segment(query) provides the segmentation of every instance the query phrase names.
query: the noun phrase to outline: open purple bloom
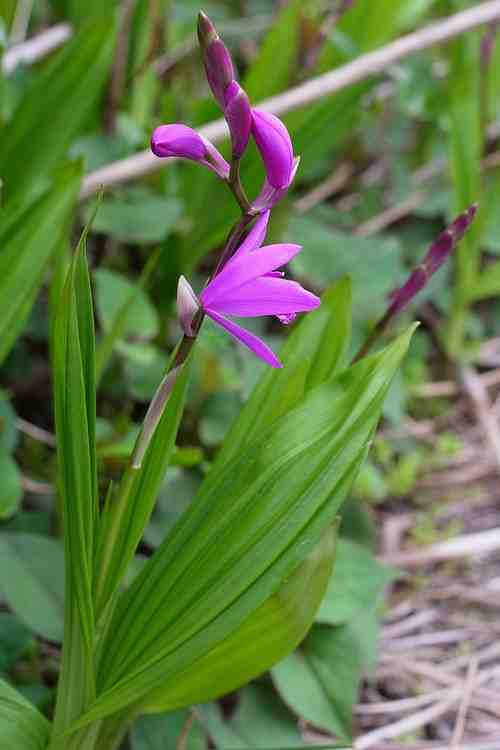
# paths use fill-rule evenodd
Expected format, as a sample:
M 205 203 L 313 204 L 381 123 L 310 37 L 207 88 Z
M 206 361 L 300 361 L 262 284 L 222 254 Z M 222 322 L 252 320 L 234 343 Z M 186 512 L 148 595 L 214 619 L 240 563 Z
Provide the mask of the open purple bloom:
M 154 131 L 151 140 L 151 150 L 157 157 L 173 157 L 189 159 L 204 165 L 213 171 L 222 179 L 227 179 L 230 171 L 229 165 L 216 148 L 207 140 L 194 130 L 182 124 L 170 124 L 157 127 Z
M 259 218 L 246 238 L 233 256 L 209 284 L 205 287 L 200 296 L 200 303 L 204 313 L 252 351 L 260 358 L 272 367 L 282 367 L 281 363 L 274 353 L 262 340 L 226 317 L 227 315 L 241 317 L 257 317 L 269 315 L 276 316 L 286 324 L 292 320 L 298 312 L 311 311 L 319 306 L 320 300 L 317 296 L 304 289 L 296 282 L 285 279 L 283 272 L 277 270 L 286 264 L 301 250 L 301 246 L 293 244 L 278 244 L 261 247 L 266 231 L 269 215 L 267 211 Z

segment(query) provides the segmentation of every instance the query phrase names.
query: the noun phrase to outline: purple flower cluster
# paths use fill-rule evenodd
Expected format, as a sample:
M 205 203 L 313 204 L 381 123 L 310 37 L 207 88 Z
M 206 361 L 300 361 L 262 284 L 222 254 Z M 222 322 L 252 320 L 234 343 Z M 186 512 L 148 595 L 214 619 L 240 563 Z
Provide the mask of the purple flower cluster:
M 231 56 L 208 17 L 200 12 L 198 26 L 198 36 L 202 50 L 207 81 L 225 117 L 231 137 L 232 157 L 230 165 L 213 145 L 194 130 L 182 124 L 163 125 L 155 129 L 151 141 L 151 149 L 156 156 L 186 158 L 206 166 L 231 186 L 233 170 L 243 156 L 251 135 L 261 156 L 266 176 L 260 193 L 246 209 L 246 218 L 256 217 L 254 226 L 206 286 L 198 298 L 184 277 L 179 280 L 177 305 L 180 319 L 186 337 L 195 336 L 197 331 L 192 322 L 198 314 L 206 315 L 253 351 L 260 358 L 273 367 L 282 367 L 281 363 L 269 347 L 255 335 L 242 328 L 225 316 L 249 317 L 274 315 L 284 324 L 291 322 L 298 312 L 311 311 L 320 305 L 319 298 L 302 288 L 298 283 L 285 279 L 281 268 L 302 249 L 293 243 L 262 246 L 265 237 L 270 211 L 287 192 L 295 176 L 299 160 L 294 155 L 290 136 L 284 124 L 274 115 L 251 106 L 247 95 L 237 81 Z

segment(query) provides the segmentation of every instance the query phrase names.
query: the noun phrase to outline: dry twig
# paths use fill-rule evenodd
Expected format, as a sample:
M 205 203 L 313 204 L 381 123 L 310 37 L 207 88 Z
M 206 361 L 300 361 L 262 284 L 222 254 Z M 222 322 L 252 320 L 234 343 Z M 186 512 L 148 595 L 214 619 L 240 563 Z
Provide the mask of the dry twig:
M 61 23 L 54 26 L 26 41 L 11 47 L 4 54 L 1 62 L 3 74 L 7 76 L 11 74 L 19 64 L 31 65 L 42 59 L 60 47 L 72 36 L 73 30 L 70 24 L 66 23 Z
M 467 31 L 500 18 L 500 0 L 489 0 L 403 37 L 373 52 L 365 54 L 348 64 L 313 79 L 284 93 L 261 102 L 260 107 L 277 115 L 281 115 L 314 103 L 349 86 L 384 72 L 389 66 L 415 53 L 449 40 Z M 93 194 L 102 187 L 108 187 L 138 178 L 157 170 L 165 163 L 147 150 L 95 171 L 85 178 L 80 196 L 82 200 Z M 216 143 L 227 138 L 227 128 L 224 120 L 220 119 L 200 128 L 200 134 Z

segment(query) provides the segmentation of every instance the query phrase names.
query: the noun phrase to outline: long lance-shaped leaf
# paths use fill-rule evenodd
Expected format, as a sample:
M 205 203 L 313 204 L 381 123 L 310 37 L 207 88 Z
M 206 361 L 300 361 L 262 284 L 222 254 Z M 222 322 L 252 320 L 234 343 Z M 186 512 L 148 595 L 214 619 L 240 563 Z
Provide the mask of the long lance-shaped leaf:
M 143 712 L 153 713 L 173 710 L 194 704 L 211 701 L 240 687 L 268 669 L 290 653 L 302 641 L 312 624 L 316 613 L 323 598 L 332 572 L 338 523 L 327 529 L 319 543 L 310 554 L 273 595 L 250 616 L 235 632 L 183 672 L 178 674 L 174 684 L 156 691 L 144 701 L 141 707 Z
M 111 63 L 114 43 L 114 27 L 113 14 L 108 12 L 105 19 L 87 25 L 58 53 L 47 67 L 35 77 L 25 93 L 11 120 L 3 130 L 0 145 L 0 168 L 6 197 L 17 195 L 25 188 L 30 189 L 42 179 L 46 179 L 49 172 L 65 155 L 69 146 L 88 119 L 97 103 Z
M 257 436 L 242 452 L 204 482 L 198 497 L 117 605 L 102 650 L 98 676 L 98 698 L 79 724 L 99 719 L 137 702 L 169 681 L 235 631 L 281 584 L 284 578 L 307 556 L 335 516 L 366 454 L 388 387 L 408 345 L 411 330 L 384 351 L 366 359 L 310 392 L 300 405 Z
M 95 566 L 96 591 L 95 596 L 97 618 L 102 613 L 120 584 L 139 544 L 154 507 L 155 502 L 175 445 L 175 440 L 183 411 L 190 370 L 190 360 L 185 365 L 169 397 L 158 425 L 140 468 L 128 467 L 121 483 L 117 499 L 108 501 L 100 523 Z
M 94 693 L 95 681 L 93 671 L 94 620 L 92 595 L 94 542 L 98 510 L 95 440 L 96 407 L 95 402 L 95 341 L 92 299 L 85 250 L 86 229 L 80 242 L 66 280 L 55 321 L 54 334 L 54 390 L 56 429 L 65 544 L 65 628 L 61 675 L 55 721 L 55 730 L 63 728 L 82 711 Z
M 81 165 L 73 164 L 60 171 L 55 179 L 53 187 L 35 200 L 20 206 L 9 204 L 3 212 L 0 228 L 0 362 L 7 355 L 23 328 L 43 281 L 48 264 L 62 243 L 79 190 L 82 174 Z
M 305 316 L 290 336 L 279 355 L 285 365 L 282 369 L 267 369 L 248 400 L 244 405 L 226 437 L 214 464 L 213 471 L 220 469 L 228 460 L 238 454 L 245 444 L 263 428 L 296 406 L 308 391 L 343 369 L 347 364 L 347 354 L 350 341 L 352 296 L 350 279 L 344 277 L 322 296 L 322 303 L 319 309 Z
M 49 735 L 50 727 L 49 723 L 41 713 L 25 698 L 6 682 L 0 679 L 0 736 L 2 747 L 6 750 L 45 750 Z

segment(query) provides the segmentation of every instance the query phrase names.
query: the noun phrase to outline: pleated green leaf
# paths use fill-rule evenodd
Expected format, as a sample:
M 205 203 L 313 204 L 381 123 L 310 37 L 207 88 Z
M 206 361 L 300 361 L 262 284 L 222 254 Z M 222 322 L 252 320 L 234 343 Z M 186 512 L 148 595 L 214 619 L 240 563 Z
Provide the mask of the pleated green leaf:
M 159 690 L 145 700 L 143 710 L 150 713 L 181 708 L 196 703 L 204 703 L 219 697 L 236 689 L 268 669 L 294 649 L 302 640 L 311 626 L 316 612 L 322 600 L 332 571 L 335 552 L 335 545 L 338 523 L 325 531 L 321 540 L 311 553 L 271 597 L 262 605 L 233 633 L 185 671 L 178 674 L 174 684 Z
M 22 331 L 42 283 L 48 265 L 63 240 L 78 193 L 81 179 L 81 166 L 74 164 L 60 171 L 56 177 L 52 188 L 33 201 L 22 204 L 8 205 L 1 215 L 0 230 L 0 362 L 8 354 L 16 339 Z
M 58 462 L 65 545 L 65 621 L 62 669 L 55 726 L 65 726 L 70 719 L 79 713 L 93 692 L 93 660 L 92 653 L 94 641 L 93 588 L 93 554 L 98 510 L 95 435 L 96 406 L 95 401 L 95 340 L 92 298 L 85 251 L 85 230 L 68 273 L 54 324 L 54 396 Z M 74 676 L 76 668 L 80 673 L 80 686 L 76 695 L 68 687 L 75 688 Z
M 139 704 L 154 691 L 176 681 L 176 676 L 227 638 L 281 586 L 285 578 L 307 557 L 334 519 L 365 456 L 389 385 L 408 345 L 412 329 L 379 354 L 371 356 L 309 392 L 300 405 L 263 430 L 221 469 L 208 476 L 195 500 L 116 606 L 103 648 L 98 670 L 98 698 L 78 725 L 107 716 L 133 703 Z
M 345 367 L 350 340 L 352 296 L 350 280 L 346 277 L 342 279 L 323 295 L 320 308 L 304 317 L 289 337 L 280 354 L 285 366 L 281 369 L 268 369 L 262 377 L 231 428 L 217 457 L 213 471 L 217 470 L 240 451 L 247 442 L 263 428 L 296 406 L 310 389 L 320 384 Z
M 64 615 L 64 577 L 62 544 L 58 540 L 30 533 L 2 532 L 0 536 L 0 594 L 20 620 L 36 633 L 49 640 L 58 642 L 62 640 Z
M 4 193 L 8 198 L 25 188 L 30 189 L 46 177 L 51 169 L 58 164 L 66 154 L 69 146 L 88 119 L 96 105 L 111 64 L 114 42 L 114 27 L 113 16 L 108 12 L 105 18 L 89 24 L 76 35 L 32 81 L 10 121 L 2 130 L 2 138 L 0 142 L 0 173 L 2 177 Z
M 2 747 L 6 750 L 45 750 L 48 741 L 50 726 L 48 722 L 34 706 L 5 681 L 0 679 L 0 738 Z
M 95 566 L 96 576 L 96 607 L 97 617 L 101 614 L 120 584 L 133 558 L 150 518 L 175 445 L 175 440 L 184 408 L 187 385 L 189 381 L 190 360 L 185 365 L 166 404 L 164 411 L 139 469 L 135 469 L 129 466 L 122 480 L 116 501 L 109 497 L 100 524 Z

